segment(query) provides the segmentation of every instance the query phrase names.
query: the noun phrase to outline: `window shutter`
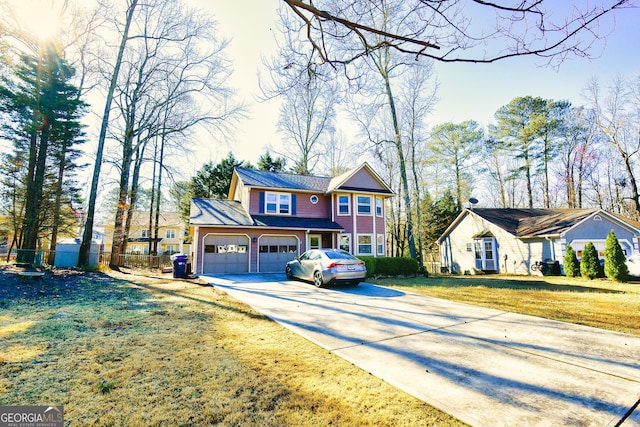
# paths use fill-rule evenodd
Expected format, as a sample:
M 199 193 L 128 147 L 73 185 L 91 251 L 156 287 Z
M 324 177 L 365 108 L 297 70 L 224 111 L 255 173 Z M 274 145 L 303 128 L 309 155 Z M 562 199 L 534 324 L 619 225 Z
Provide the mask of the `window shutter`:
M 263 191 L 259 193 L 259 213 L 264 213 L 264 212 L 265 206 L 264 208 L 265 200 L 265 195 L 264 191 Z
M 296 194 L 292 194 L 291 199 L 291 205 L 292 203 L 291 211 L 292 215 L 296 215 Z

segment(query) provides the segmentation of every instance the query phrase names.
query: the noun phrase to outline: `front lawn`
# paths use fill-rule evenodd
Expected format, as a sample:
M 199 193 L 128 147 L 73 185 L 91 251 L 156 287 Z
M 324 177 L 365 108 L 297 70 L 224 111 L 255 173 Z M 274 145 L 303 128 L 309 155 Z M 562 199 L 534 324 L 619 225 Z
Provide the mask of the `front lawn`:
M 246 426 L 403 426 L 426 425 L 458 426 L 462 423 L 391 386 L 293 333 L 212 287 L 193 282 L 116 273 L 80 273 L 69 271 L 50 272 L 42 279 L 21 280 L 6 266 L 0 266 L 0 405 L 64 405 L 66 424 L 76 426 L 138 425 L 195 426 L 205 425 Z
M 590 280 L 574 279 L 563 277 L 542 277 L 488 275 L 484 276 L 454 276 L 418 277 L 406 279 L 378 279 L 371 282 L 398 289 L 481 306 L 617 331 L 631 334 L 640 335 L 640 283 L 617 283 L 603 279 Z

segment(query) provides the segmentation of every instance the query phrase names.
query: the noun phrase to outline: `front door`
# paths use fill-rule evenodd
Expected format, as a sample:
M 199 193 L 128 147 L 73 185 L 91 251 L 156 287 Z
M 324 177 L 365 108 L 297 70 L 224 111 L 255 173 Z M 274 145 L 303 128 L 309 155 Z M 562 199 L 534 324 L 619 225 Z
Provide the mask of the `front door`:
M 318 249 L 322 248 L 322 236 L 318 234 L 309 234 L 309 240 L 308 249 Z
M 484 271 L 496 271 L 497 269 L 495 258 L 495 242 L 493 238 L 485 238 L 483 239 L 479 239 L 474 242 L 475 261 L 476 269 Z

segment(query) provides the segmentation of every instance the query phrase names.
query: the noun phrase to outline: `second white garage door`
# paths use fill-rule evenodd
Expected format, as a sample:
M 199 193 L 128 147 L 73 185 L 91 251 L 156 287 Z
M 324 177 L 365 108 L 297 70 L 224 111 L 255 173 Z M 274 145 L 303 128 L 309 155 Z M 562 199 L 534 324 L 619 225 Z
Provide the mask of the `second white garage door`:
M 298 238 L 290 236 L 264 236 L 259 239 L 259 272 L 278 272 L 283 273 L 287 262 L 298 256 Z

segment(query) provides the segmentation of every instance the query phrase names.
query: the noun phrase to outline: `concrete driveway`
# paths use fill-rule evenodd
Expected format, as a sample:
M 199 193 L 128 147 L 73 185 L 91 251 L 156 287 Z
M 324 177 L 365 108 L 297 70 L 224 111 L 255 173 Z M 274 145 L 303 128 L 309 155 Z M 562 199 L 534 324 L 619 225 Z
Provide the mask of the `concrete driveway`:
M 640 337 L 473 306 L 362 283 L 356 287 L 319 289 L 308 283 L 287 280 L 283 275 L 249 275 L 202 276 L 213 285 L 304 337 L 389 383 L 473 426 L 640 426 Z

